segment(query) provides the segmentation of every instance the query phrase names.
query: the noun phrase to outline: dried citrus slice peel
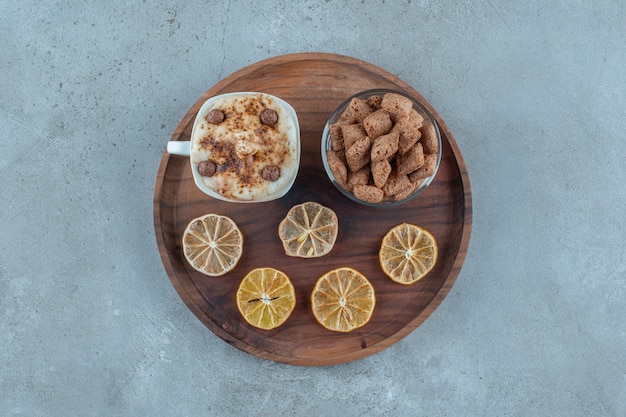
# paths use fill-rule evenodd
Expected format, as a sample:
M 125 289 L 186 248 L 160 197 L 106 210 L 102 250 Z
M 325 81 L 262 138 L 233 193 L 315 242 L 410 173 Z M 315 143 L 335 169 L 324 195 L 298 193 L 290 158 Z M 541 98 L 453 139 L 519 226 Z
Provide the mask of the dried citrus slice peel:
M 363 326 L 369 322 L 375 307 L 376 301 L 374 289 L 370 282 L 359 272 L 347 266 L 330 271 L 321 276 L 316 283 L 311 295 L 311 306 L 313 314 L 318 322 L 327 329 L 338 332 L 349 332 Z
M 243 252 L 243 235 L 233 220 L 225 216 L 214 214 L 208 214 L 192 220 L 185 229 L 182 238 L 184 256 L 193 268 L 200 272 L 209 276 L 221 276 L 235 268 Z
M 414 224 L 402 223 L 389 230 L 382 240 L 379 252 L 379 261 L 382 269 L 393 281 L 406 285 L 413 284 L 428 274 L 436 264 L 438 257 L 438 247 L 434 236 L 426 230 Z
M 288 256 L 308 258 L 318 257 L 328 254 L 333 247 L 338 234 L 338 218 L 334 211 L 327 207 L 315 202 L 306 202 L 292 207 L 279 225 L 279 236 L 283 244 L 285 252 Z
M 281 325 L 288 319 L 295 307 L 296 303 L 295 289 L 287 275 L 280 271 L 273 268 L 266 267 L 253 269 L 244 277 L 239 286 L 236 297 L 238 309 L 245 320 L 254 327 L 266 330 L 273 329 Z

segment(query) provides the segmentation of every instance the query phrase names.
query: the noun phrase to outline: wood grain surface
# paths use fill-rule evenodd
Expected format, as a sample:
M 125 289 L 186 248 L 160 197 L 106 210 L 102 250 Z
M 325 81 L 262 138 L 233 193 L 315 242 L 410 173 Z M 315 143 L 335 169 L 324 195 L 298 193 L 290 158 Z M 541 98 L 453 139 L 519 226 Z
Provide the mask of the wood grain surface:
M 172 134 L 171 140 L 189 140 L 194 118 L 204 101 L 217 94 L 240 91 L 255 91 L 268 93 L 284 99 L 295 108 L 300 123 L 302 147 L 301 166 L 294 186 L 286 196 L 273 202 L 250 204 L 221 202 L 205 195 L 194 186 L 188 158 L 164 153 L 156 179 L 154 198 L 154 219 L 156 238 L 163 264 L 173 285 L 183 301 L 208 328 L 225 341 L 242 350 L 258 357 L 278 362 L 304 366 L 332 365 L 356 360 L 378 352 L 399 341 L 427 319 L 447 295 L 461 269 L 470 240 L 472 213 L 471 191 L 467 170 L 460 151 L 450 131 L 436 111 L 417 91 L 394 75 L 372 64 L 350 57 L 321 53 L 303 53 L 279 56 L 255 63 L 234 73 L 213 86 L 193 105 Z M 390 88 L 404 91 L 420 100 L 434 115 L 441 130 L 443 150 L 440 168 L 431 186 L 416 198 L 401 206 L 384 208 L 371 208 L 352 202 L 336 190 L 325 174 L 320 155 L 320 139 L 327 119 L 339 103 L 354 93 L 371 88 Z M 316 322 L 310 310 L 310 293 L 318 277 L 330 270 L 341 266 L 352 266 L 368 278 L 376 290 L 377 305 L 371 320 L 366 326 L 346 334 L 327 331 Z M 190 220 L 206 213 L 223 214 L 233 219 L 244 234 L 244 253 L 236 268 L 225 276 L 213 278 L 202 275 L 187 264 L 181 249 L 181 234 Z M 235 304 L 235 292 L 241 280 L 250 269 L 264 266 L 274 267 L 287 273 L 296 288 L 297 304 L 292 315 L 282 327 L 269 331 L 255 329 L 242 319 Z M 410 286 L 394 283 L 383 274 L 378 262 L 378 251 L 382 237 L 392 227 L 402 222 L 418 224 L 432 232 L 439 244 L 439 260 L 433 271 L 422 280 Z M 333 209 L 339 217 L 339 234 L 332 253 L 320 258 L 303 259 L 286 256 L 277 233 L 278 225 L 291 206 L 305 201 L 316 201 Z

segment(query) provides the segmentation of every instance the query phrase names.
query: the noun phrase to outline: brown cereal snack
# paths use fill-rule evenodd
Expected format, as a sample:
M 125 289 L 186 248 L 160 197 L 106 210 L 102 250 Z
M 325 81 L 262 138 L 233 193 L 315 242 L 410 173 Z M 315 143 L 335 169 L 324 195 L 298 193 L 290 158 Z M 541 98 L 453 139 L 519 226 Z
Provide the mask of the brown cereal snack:
M 266 180 L 269 181 L 277 181 L 280 176 L 280 168 L 274 165 L 270 165 L 265 167 L 262 170 L 261 177 Z
M 203 161 L 201 161 L 198 166 L 198 170 L 200 174 L 200 175 L 205 176 L 211 177 L 212 176 L 217 172 L 217 166 L 214 162 L 207 160 Z
M 366 101 L 371 108 L 375 111 L 380 109 L 381 108 L 382 100 L 382 96 L 376 95 L 369 97 Z
M 385 184 L 392 170 L 391 165 L 387 159 L 383 159 L 378 161 L 373 161 L 371 164 L 371 173 L 374 183 L 377 187 L 382 188 Z
M 367 133 L 364 128 L 362 124 L 356 123 L 345 125 L 341 126 L 341 128 L 344 144 L 344 148 L 346 149 L 350 148 L 353 143 L 360 139 L 364 136 L 367 136 Z
M 345 187 L 347 183 L 347 167 L 337 153 L 331 150 L 327 151 L 327 159 L 329 167 L 335 178 L 341 186 Z
M 211 109 L 206 115 L 206 119 L 209 123 L 214 124 L 220 124 L 225 118 L 225 114 L 219 109 Z
M 430 123 L 420 128 L 421 136 L 421 142 L 423 146 L 425 153 L 429 154 L 438 153 L 438 141 L 434 125 Z
M 378 110 L 372 113 L 363 120 L 363 126 L 368 135 L 372 140 L 382 135 L 389 133 L 392 127 L 392 122 L 389 113 L 383 110 Z
M 424 165 L 409 175 L 410 182 L 416 182 L 419 180 L 427 178 L 434 174 L 436 165 L 437 158 L 437 154 L 426 154 L 424 157 Z
M 394 127 L 398 129 L 400 133 L 398 148 L 398 153 L 401 155 L 407 152 L 420 140 L 421 136 L 421 132 L 418 126 L 412 121 L 410 116 L 404 116 L 398 121 Z
M 341 125 L 334 123 L 329 126 L 329 134 L 331 145 L 331 149 L 334 151 L 339 151 L 344 149 L 344 142 Z
M 380 136 L 373 141 L 371 148 L 371 160 L 376 161 L 390 158 L 397 152 L 398 148 L 398 144 L 399 134 L 397 130 L 389 133 L 385 135 Z
M 399 193 L 406 191 L 406 189 L 412 186 L 412 182 L 408 179 L 410 178 L 405 174 L 399 174 L 397 170 L 394 169 L 391 173 L 387 181 L 382 189 L 385 195 L 390 197 Z
M 373 110 L 367 102 L 363 100 L 357 98 L 353 98 L 350 102 L 348 106 L 347 111 L 351 113 L 353 118 L 356 122 L 362 122 L 367 116 L 373 112 Z
M 396 93 L 389 93 L 385 94 L 381 103 L 381 108 L 389 112 L 391 117 L 392 121 L 396 121 L 403 116 L 408 115 L 410 111 L 413 107 L 412 101 L 408 98 Z
M 392 199 L 396 201 L 402 200 L 410 196 L 415 190 L 424 181 L 422 180 L 417 181 L 419 182 L 413 183 L 403 191 L 399 193 L 392 196 Z
M 350 147 L 346 149 L 346 158 L 347 164 L 350 170 L 354 172 L 359 170 L 365 166 L 370 162 L 370 152 L 371 142 L 368 136 L 364 136 L 355 142 Z
M 353 124 L 357 122 L 351 112 L 346 110 L 341 115 L 337 123 L 341 125 Z
M 347 183 L 347 187 L 349 191 L 353 191 L 354 187 L 358 185 L 367 185 L 369 181 L 371 173 L 370 172 L 370 167 L 366 165 L 366 166 L 359 170 L 354 172 L 350 170 L 347 175 L 348 176 Z
M 411 124 L 419 128 L 423 125 L 424 118 L 423 117 L 418 111 L 413 108 L 409 111 L 409 113 L 407 117 Z
M 273 127 L 274 126 L 275 126 L 278 121 L 278 114 L 275 110 L 271 109 L 264 109 L 259 115 L 260 120 L 262 124 Z
M 384 197 L 384 192 L 380 189 L 376 187 L 367 185 L 358 185 L 354 187 L 354 194 L 356 198 L 363 201 L 371 203 L 378 203 L 382 201 Z
M 424 165 L 424 156 L 422 144 L 418 142 L 408 152 L 403 155 L 398 155 L 396 158 L 396 164 L 399 174 L 409 174 L 415 171 Z

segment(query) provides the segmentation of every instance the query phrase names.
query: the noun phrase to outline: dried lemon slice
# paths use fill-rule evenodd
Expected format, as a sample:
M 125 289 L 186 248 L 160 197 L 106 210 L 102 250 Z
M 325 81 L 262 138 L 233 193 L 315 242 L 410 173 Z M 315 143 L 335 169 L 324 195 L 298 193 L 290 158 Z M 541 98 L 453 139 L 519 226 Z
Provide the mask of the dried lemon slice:
M 220 276 L 234 269 L 243 252 L 243 235 L 232 219 L 218 214 L 208 214 L 192 220 L 185 229 L 182 239 L 184 256 L 194 269 L 209 276 Z
M 238 289 L 236 297 L 238 309 L 246 321 L 253 326 L 261 329 L 268 330 L 275 328 L 281 325 L 288 319 L 295 307 L 296 302 L 295 289 L 288 277 L 282 272 L 271 267 L 253 269 L 244 277 Z
M 329 253 L 333 247 L 338 233 L 338 219 L 334 211 L 329 208 L 315 202 L 307 202 L 293 206 L 279 225 L 279 236 L 283 244 L 285 252 L 288 256 L 308 258 L 319 257 Z
M 418 281 L 431 271 L 438 259 L 438 250 L 437 243 L 433 235 L 419 226 L 403 223 L 392 228 L 383 238 L 379 253 L 379 261 L 383 270 L 392 280 L 401 284 L 408 285 Z
M 326 329 L 339 332 L 349 332 L 365 325 L 370 321 L 376 302 L 374 289 L 370 282 L 360 272 L 348 267 L 342 267 L 328 272 L 318 279 L 311 295 L 312 311 L 317 321 Z

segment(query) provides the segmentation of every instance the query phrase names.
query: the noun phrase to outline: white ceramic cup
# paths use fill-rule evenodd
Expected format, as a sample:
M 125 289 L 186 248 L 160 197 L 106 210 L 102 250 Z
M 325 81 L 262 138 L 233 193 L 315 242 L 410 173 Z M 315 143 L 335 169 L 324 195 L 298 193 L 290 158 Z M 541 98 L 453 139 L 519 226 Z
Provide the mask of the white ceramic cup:
M 299 167 L 301 150 L 300 141 L 300 133 L 299 124 L 296 112 L 290 104 L 279 98 L 265 93 L 253 92 L 234 92 L 220 95 L 209 98 L 202 106 L 198 112 L 193 125 L 190 141 L 168 141 L 167 148 L 168 153 L 175 155 L 188 156 L 190 159 L 190 163 L 194 181 L 197 187 L 206 194 L 212 197 L 223 201 L 245 203 L 263 202 L 277 199 L 284 196 L 291 188 L 296 178 Z M 252 200 L 237 199 L 222 195 L 214 190 L 206 184 L 198 170 L 197 164 L 194 160 L 193 149 L 193 142 L 196 137 L 196 133 L 198 124 L 212 108 L 216 101 L 224 99 L 232 99 L 252 95 L 256 96 L 261 95 L 272 100 L 284 109 L 284 113 L 288 119 L 286 124 L 288 132 L 286 132 L 289 142 L 295 150 L 296 165 L 295 170 L 291 170 L 288 178 L 282 179 L 280 189 L 276 190 L 269 195 L 256 198 Z

